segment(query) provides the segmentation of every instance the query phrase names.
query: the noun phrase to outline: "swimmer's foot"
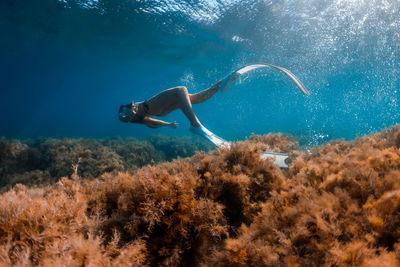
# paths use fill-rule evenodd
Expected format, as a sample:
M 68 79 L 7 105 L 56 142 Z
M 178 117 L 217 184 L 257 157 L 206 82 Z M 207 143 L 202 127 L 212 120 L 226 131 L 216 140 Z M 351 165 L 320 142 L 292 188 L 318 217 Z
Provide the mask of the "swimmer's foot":
M 240 77 L 240 73 L 239 73 L 236 71 L 225 77 L 221 82 L 221 84 L 219 90 L 220 91 L 225 94 L 228 89 L 237 78 Z
M 189 130 L 193 133 L 198 135 L 202 137 L 204 137 L 208 139 L 212 137 L 214 134 L 207 129 L 203 126 L 202 125 L 198 127 L 196 127 L 190 126 L 190 128 Z
M 211 142 L 216 146 L 220 148 L 223 147 L 230 147 L 230 143 L 223 139 L 217 136 L 201 125 L 202 126 L 196 127 L 190 126 L 190 129 L 189 129 L 191 132 L 200 136 L 207 139 L 207 140 Z

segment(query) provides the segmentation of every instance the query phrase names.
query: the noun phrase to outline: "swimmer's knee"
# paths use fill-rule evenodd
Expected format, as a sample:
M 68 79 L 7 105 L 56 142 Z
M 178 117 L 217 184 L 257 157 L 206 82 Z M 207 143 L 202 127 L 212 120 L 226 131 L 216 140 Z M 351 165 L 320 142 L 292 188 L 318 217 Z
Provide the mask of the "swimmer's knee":
M 181 94 L 188 94 L 188 91 L 186 87 L 184 86 L 180 86 L 176 87 L 177 92 Z

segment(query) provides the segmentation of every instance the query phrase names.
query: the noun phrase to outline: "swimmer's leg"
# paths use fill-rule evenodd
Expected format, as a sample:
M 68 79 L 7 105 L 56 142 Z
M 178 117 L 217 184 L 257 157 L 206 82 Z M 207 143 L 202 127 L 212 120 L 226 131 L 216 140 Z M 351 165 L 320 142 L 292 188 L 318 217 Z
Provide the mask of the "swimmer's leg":
M 189 97 L 192 104 L 198 104 L 203 102 L 207 100 L 211 97 L 220 89 L 221 83 L 223 81 L 220 81 L 218 82 L 212 86 L 204 90 L 194 94 L 189 94 Z
M 193 127 L 200 127 L 201 125 L 193 110 L 191 101 L 188 92 L 187 88 L 183 86 L 173 87 L 175 88 L 168 89 L 158 94 L 147 101 L 149 109 L 149 113 L 159 116 L 163 116 L 177 109 L 181 109 L 190 122 Z
M 178 87 L 178 103 L 179 107 L 183 112 L 185 115 L 189 120 L 191 124 L 191 126 L 196 127 L 196 128 L 201 126 L 201 124 L 194 112 L 192 107 L 192 103 L 186 87 L 182 86 L 183 87 Z

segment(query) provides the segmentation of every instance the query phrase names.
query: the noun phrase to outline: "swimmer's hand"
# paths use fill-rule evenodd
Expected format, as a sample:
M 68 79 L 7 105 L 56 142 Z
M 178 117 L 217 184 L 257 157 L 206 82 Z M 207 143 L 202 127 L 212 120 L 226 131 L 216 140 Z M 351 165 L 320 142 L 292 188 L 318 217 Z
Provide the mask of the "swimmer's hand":
M 168 126 L 175 129 L 175 127 L 176 129 L 179 124 L 175 121 L 170 123 L 169 124 Z

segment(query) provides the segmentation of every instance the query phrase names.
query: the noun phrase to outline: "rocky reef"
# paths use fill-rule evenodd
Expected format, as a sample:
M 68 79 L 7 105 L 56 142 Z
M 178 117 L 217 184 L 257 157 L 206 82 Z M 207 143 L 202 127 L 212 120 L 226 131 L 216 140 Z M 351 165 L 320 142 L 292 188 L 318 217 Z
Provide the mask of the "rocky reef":
M 149 164 L 154 164 L 165 161 L 169 161 L 175 158 L 193 156 L 196 151 L 209 151 L 213 147 L 201 139 L 188 137 L 172 137 L 158 135 L 149 137 L 147 141 L 133 138 L 84 139 L 65 139 L 45 138 L 24 141 L 0 138 L 0 188 L 8 188 L 18 183 L 29 185 L 47 184 L 58 181 L 61 177 L 70 177 L 74 172 L 81 177 L 94 178 L 104 173 L 116 173 L 120 171 L 126 171 L 133 173 L 138 169 Z
M 254 136 L 231 147 L 207 152 L 198 152 L 193 156 L 155 164 L 146 164 L 143 158 L 151 159 L 156 163 L 173 156 L 164 152 L 159 158 L 153 156 L 159 147 L 168 146 L 168 153 L 173 145 L 162 142 L 137 150 L 142 151 L 137 160 L 128 155 L 136 150 L 135 140 L 127 140 L 129 145 L 120 145 L 120 140 L 101 141 L 101 146 L 86 140 L 89 151 L 63 140 L 63 146 L 56 146 L 51 155 L 58 155 L 58 160 L 41 163 L 41 146 L 18 142 L 7 142 L 3 139 L 1 145 L 2 175 L 22 166 L 42 185 L 16 185 L 0 195 L 0 262 L 7 266 L 220 266 L 399 266 L 400 260 L 400 125 L 351 141 L 334 141 L 308 151 L 297 151 L 297 143 L 293 138 L 281 135 Z M 258 154 L 265 149 L 289 152 L 292 161 L 288 170 L 281 170 L 270 160 L 261 160 Z M 12 183 L 26 180 L 14 172 Z M 46 185 L 45 181 L 59 175 L 66 176 Z M 57 141 L 52 140 L 41 144 L 52 147 Z M 70 151 L 79 151 L 79 156 L 72 157 Z M 30 168 L 38 164 L 43 164 L 42 168 Z M 127 171 L 135 165 L 135 172 Z

